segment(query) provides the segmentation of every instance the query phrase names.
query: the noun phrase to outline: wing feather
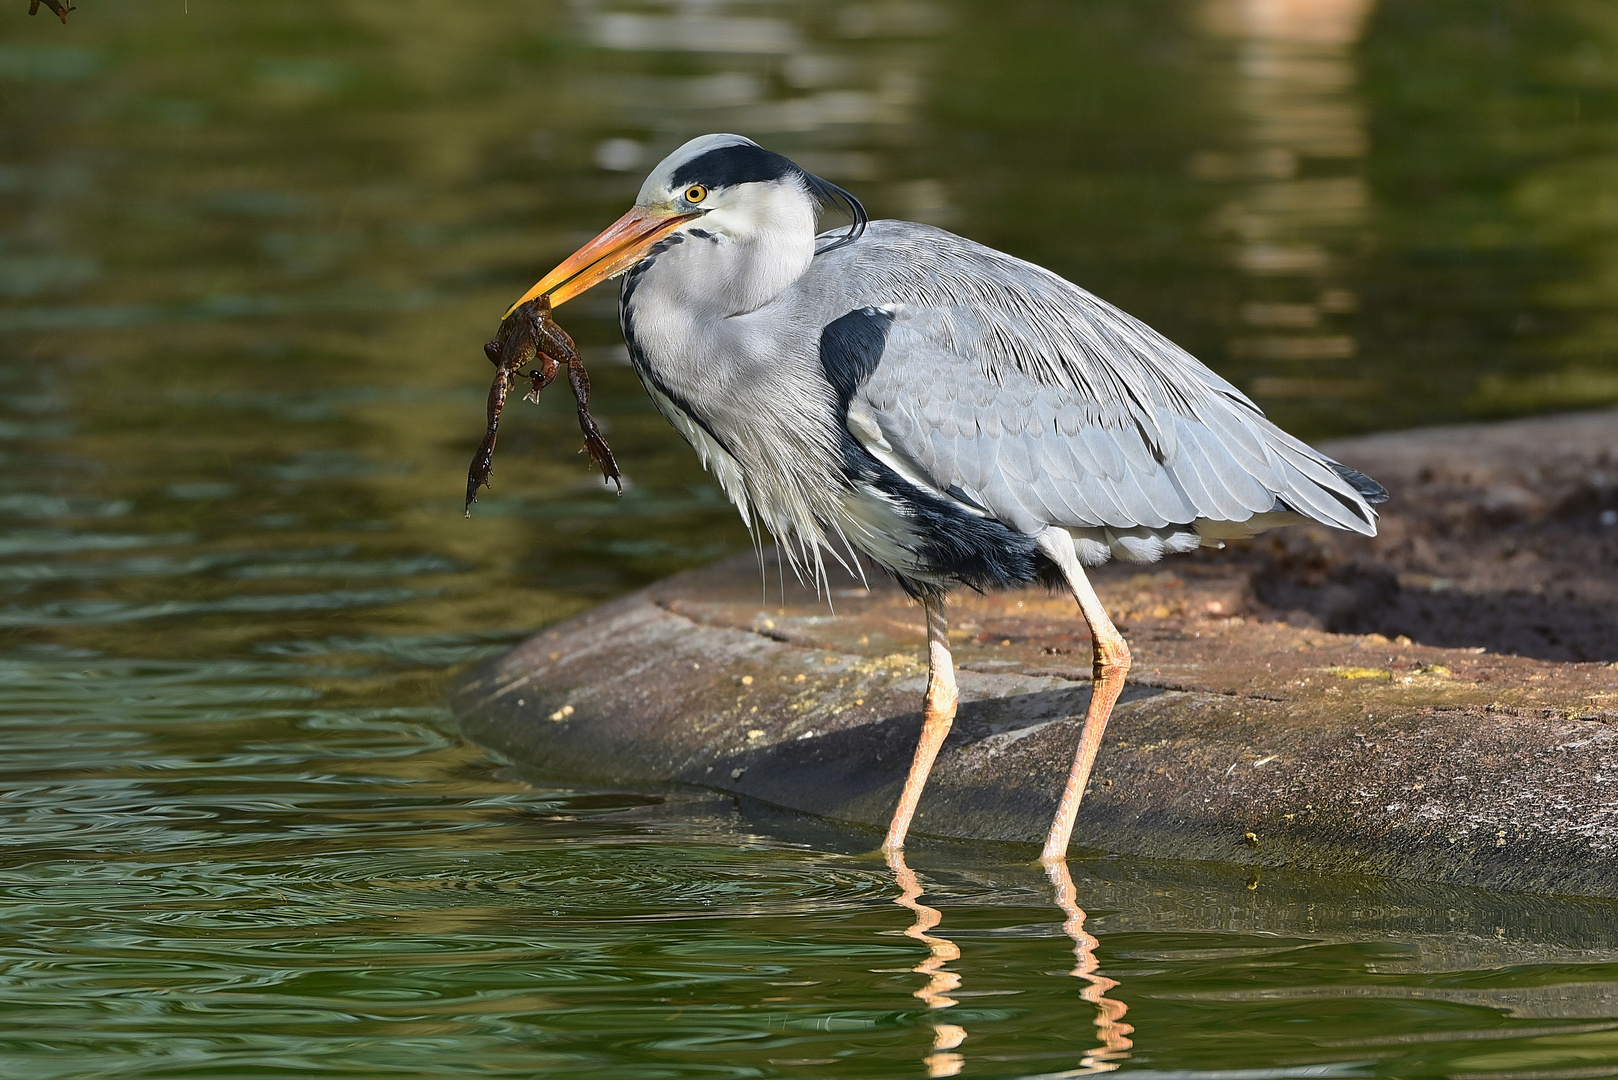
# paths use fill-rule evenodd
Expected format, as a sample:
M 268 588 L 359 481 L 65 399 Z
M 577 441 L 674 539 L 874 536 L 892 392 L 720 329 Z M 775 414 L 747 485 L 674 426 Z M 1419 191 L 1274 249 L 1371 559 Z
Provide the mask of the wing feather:
M 1093 471 L 1107 480 L 1117 481 L 1129 474 L 1129 466 L 1118 442 L 1119 434 L 1094 423 L 1086 423 L 1076 432 L 1079 444 L 1085 449 L 1094 465 Z M 1129 436 L 1134 439 L 1135 434 L 1130 431 Z
M 876 221 L 862 240 L 816 258 L 798 301 L 816 307 L 797 316 L 823 325 L 860 307 L 877 307 L 892 318 L 880 364 L 854 393 L 892 447 L 934 491 L 956 488 L 1013 528 L 1031 533 L 1055 524 L 1072 528 L 1159 529 L 1204 521 L 1238 523 L 1288 509 L 1337 527 L 1374 535 L 1377 514 L 1330 459 L 1276 428 L 1239 390 L 1144 324 L 1047 271 L 934 228 Z
M 1191 418 L 1179 417 L 1177 426 L 1181 447 L 1180 459 L 1175 465 L 1194 471 L 1213 500 L 1214 513 L 1201 515 L 1231 521 L 1240 521 L 1254 513 L 1269 509 L 1273 505 L 1275 496 L 1255 477 L 1240 470 L 1228 451 L 1212 431 Z

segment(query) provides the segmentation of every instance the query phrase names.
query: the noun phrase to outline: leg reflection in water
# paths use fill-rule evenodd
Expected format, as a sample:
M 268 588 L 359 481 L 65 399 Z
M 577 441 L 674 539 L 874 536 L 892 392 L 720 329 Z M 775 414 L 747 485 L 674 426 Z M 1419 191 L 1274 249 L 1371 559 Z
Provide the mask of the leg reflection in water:
M 1122 1022 L 1128 1006 L 1122 1001 L 1106 998 L 1107 991 L 1117 987 L 1118 983 L 1098 973 L 1099 964 L 1094 952 L 1100 942 L 1085 930 L 1086 913 L 1077 905 L 1075 888 L 1065 859 L 1054 859 L 1046 863 L 1047 874 L 1055 890 L 1056 902 L 1065 915 L 1063 929 L 1072 940 L 1077 963 L 1070 973 L 1088 984 L 1080 993 L 1081 997 L 1095 1005 L 1097 1010 L 1095 1024 L 1100 1045 L 1082 1059 L 1079 1068 L 1063 1075 L 1109 1072 L 1118 1069 L 1134 1044 L 1128 1036 L 1134 1032 L 1133 1026 Z
M 961 977 L 944 966 L 961 955 L 959 948 L 949 940 L 929 933 L 942 919 L 941 912 L 920 902 L 923 891 L 915 874 L 906 866 L 902 850 L 887 853 L 887 860 L 902 894 L 893 902 L 914 912 L 917 920 L 904 933 L 928 946 L 930 957 L 911 970 L 928 977 L 928 983 L 913 994 L 931 1009 L 944 1009 L 958 1004 L 947 993 L 960 987 Z M 924 1060 L 929 1077 L 950 1077 L 960 1073 L 965 1063 L 964 1056 L 953 1051 L 967 1038 L 967 1032 L 960 1026 L 935 1022 L 932 1051 Z

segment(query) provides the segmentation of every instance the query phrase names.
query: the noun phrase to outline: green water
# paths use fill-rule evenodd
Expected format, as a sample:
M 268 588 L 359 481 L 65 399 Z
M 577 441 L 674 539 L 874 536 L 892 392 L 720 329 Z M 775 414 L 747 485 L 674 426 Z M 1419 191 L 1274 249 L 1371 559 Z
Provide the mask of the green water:
M 1306 436 L 1618 401 L 1618 7 L 1605 0 L 1022 0 L 1000 4 L 574 0 L 83 0 L 66 27 L 15 0 L 0 16 L 0 1060 L 6 1077 L 499 1077 L 1068 1076 L 1115 1067 L 1141 1077 L 1586 1077 L 1618 1074 L 1618 909 L 1605 903 L 1076 858 L 1071 912 L 1021 851 L 921 846 L 910 858 L 924 896 L 864 852 L 875 838 L 690 791 L 598 791 L 516 774 L 448 729 L 442 694 L 454 670 L 605 597 L 748 545 L 734 516 L 623 368 L 608 288 L 569 307 L 629 489 L 619 500 L 591 476 L 564 400 L 509 411 L 493 489 L 468 523 L 458 506 L 490 371 L 478 350 L 509 300 L 628 203 L 646 166 L 685 137 L 714 129 L 747 131 L 860 193 L 876 213 L 933 220 L 1049 265 L 1160 325 Z

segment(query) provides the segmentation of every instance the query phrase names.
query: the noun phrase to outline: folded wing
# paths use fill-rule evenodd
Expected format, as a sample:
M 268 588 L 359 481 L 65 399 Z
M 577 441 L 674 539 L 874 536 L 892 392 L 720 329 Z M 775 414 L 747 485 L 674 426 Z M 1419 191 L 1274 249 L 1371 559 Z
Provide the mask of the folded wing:
M 1048 271 L 926 226 L 882 222 L 857 246 L 884 245 L 886 258 L 865 258 L 828 281 L 840 304 L 861 302 L 873 329 L 883 335 L 880 359 L 849 379 L 848 426 L 859 443 L 902 475 L 1030 534 L 1051 525 L 1120 530 L 1194 525 L 1207 536 L 1236 535 L 1300 516 L 1366 535 L 1375 534 L 1376 514 L 1370 505 L 1387 497 L 1379 486 L 1280 430 L 1241 392 L 1146 325 Z M 822 356 L 836 383 L 836 356 Z M 840 268 L 829 264 L 816 270 L 834 276 Z

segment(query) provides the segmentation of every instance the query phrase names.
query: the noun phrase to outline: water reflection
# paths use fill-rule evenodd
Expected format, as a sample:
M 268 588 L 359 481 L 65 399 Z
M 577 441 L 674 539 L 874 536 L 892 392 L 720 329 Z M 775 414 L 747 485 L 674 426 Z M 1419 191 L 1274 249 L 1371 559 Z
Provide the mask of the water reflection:
M 1115 1071 L 1130 1057 L 1134 1027 L 1124 1021 L 1129 1006 L 1107 992 L 1117 989 L 1120 983 L 1100 973 L 1096 951 L 1100 942 L 1086 930 L 1086 913 L 1078 904 L 1074 881 L 1065 860 L 1052 860 L 1044 869 L 1054 893 L 1054 900 L 1064 917 L 1061 929 L 1072 940 L 1075 965 L 1068 974 L 1085 982 L 1079 996 L 1095 1008 L 1096 1047 L 1083 1055 L 1077 1068 L 1050 1075 L 1070 1077 Z M 926 891 L 901 852 L 890 852 L 885 859 L 901 892 L 892 902 L 915 913 L 915 921 L 903 933 L 927 946 L 928 957 L 909 971 L 926 977 L 927 983 L 912 993 L 932 1011 L 958 1007 L 963 977 L 946 966 L 961 959 L 961 950 L 955 942 L 935 932 L 944 918 L 940 910 L 920 901 Z M 969 1036 L 964 1025 L 933 1021 L 932 1048 L 923 1061 L 929 1077 L 957 1076 L 967 1061 L 957 1050 Z
M 942 912 L 919 901 L 924 891 L 915 873 L 906 864 L 903 852 L 889 852 L 887 862 L 901 891 L 894 903 L 915 912 L 916 921 L 903 933 L 927 945 L 929 957 L 911 970 L 928 978 L 927 984 L 913 993 L 931 1010 L 955 1007 L 959 1001 L 947 995 L 961 986 L 961 977 L 944 966 L 961 957 L 960 949 L 949 939 L 929 933 L 942 922 Z M 930 1077 L 956 1076 L 965 1066 L 965 1056 L 954 1051 L 967 1039 L 966 1029 L 958 1025 L 933 1021 L 932 1026 L 934 1037 L 931 1051 L 923 1060 Z
M 1056 903 L 1065 915 L 1063 929 L 1073 942 L 1076 964 L 1069 974 L 1086 982 L 1080 997 L 1096 1006 L 1095 1025 L 1099 1043 L 1097 1048 L 1084 1056 L 1073 1075 L 1114 1071 L 1128 1058 L 1134 1042 L 1128 1037 L 1134 1032 L 1133 1026 L 1122 1021 L 1129 1008 L 1122 1000 L 1106 997 L 1108 991 L 1118 987 L 1118 982 L 1100 974 L 1095 951 L 1101 943 L 1085 929 L 1086 913 L 1078 904 L 1075 887 L 1065 859 L 1051 861 L 1046 866 L 1047 875 L 1054 889 Z
M 953 217 L 944 185 L 937 177 L 907 176 L 902 160 L 910 148 L 933 138 L 925 113 L 932 53 L 920 45 L 947 32 L 952 22 L 946 9 L 923 0 L 884 3 L 850 2 L 806 8 L 728 0 L 688 0 L 651 6 L 626 0 L 574 0 L 573 13 L 581 33 L 608 55 L 581 73 L 575 103 L 613 134 L 596 142 L 589 155 L 596 168 L 638 176 L 681 142 L 710 131 L 738 131 L 788 152 L 807 169 L 838 181 L 864 184 L 864 193 L 890 203 L 901 216 L 940 223 Z
M 1234 243 L 1233 263 L 1248 279 L 1247 293 L 1236 314 L 1242 330 L 1228 345 L 1231 356 L 1251 361 L 1258 373 L 1248 387 L 1259 398 L 1342 397 L 1374 392 L 1375 385 L 1341 366 L 1358 353 L 1349 318 L 1360 306 L 1347 272 L 1368 224 L 1369 190 L 1359 166 L 1369 147 L 1365 109 L 1358 95 L 1354 52 L 1374 0 L 1206 0 L 1202 19 L 1209 33 L 1234 45 L 1231 105 L 1237 121 L 1234 144 L 1197 153 L 1190 165 L 1195 177 L 1234 186 L 1236 190 L 1210 220 L 1212 232 Z

